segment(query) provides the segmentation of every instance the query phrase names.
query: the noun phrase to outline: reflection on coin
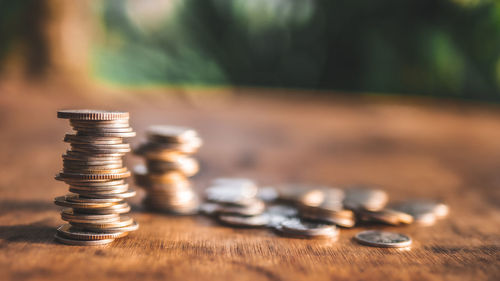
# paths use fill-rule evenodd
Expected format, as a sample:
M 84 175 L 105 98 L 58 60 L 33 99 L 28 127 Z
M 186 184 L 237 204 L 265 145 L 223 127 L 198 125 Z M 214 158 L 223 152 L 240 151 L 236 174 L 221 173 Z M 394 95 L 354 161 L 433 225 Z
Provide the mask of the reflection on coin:
M 69 245 L 82 246 L 92 246 L 105 245 L 110 243 L 114 241 L 116 239 L 112 239 L 92 240 L 79 240 L 61 237 L 58 233 L 54 237 L 56 241 L 60 242 L 61 243 Z
M 234 226 L 243 227 L 253 227 L 266 226 L 269 222 L 269 216 L 266 214 L 263 214 L 259 215 L 246 217 L 231 215 L 222 215 L 218 216 L 218 218 L 222 223 Z
M 356 241 L 362 244 L 369 246 L 378 247 L 392 248 L 396 248 L 409 247 L 413 241 L 407 236 L 402 234 L 375 230 L 364 231 L 359 233 L 354 237 Z

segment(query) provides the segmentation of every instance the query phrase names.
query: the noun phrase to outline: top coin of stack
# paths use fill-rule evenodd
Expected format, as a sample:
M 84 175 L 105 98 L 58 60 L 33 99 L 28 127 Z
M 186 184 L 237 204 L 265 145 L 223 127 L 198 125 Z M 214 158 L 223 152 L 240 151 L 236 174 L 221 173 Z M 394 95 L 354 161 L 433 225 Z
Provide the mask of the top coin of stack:
M 133 153 L 144 157 L 146 161 L 146 165 L 139 165 L 134 168 L 134 176 L 137 184 L 146 189 L 147 193 L 144 203 L 147 207 L 154 210 L 171 212 L 177 214 L 190 214 L 196 212 L 198 205 L 198 199 L 187 178 L 196 174 L 199 169 L 198 161 L 190 156 L 196 152 L 202 144 L 202 141 L 195 130 L 189 128 L 172 126 L 158 125 L 148 127 L 147 134 L 147 142 L 140 145 Z
M 122 157 L 131 150 L 129 144 L 123 142 L 123 139 L 136 136 L 128 122 L 130 115 L 126 112 L 120 112 L 89 110 L 60 110 L 57 114 L 57 118 L 68 119 L 75 132 L 65 135 L 64 141 L 70 144 L 70 148 L 63 156 L 63 170 L 56 176 L 57 180 L 63 181 L 69 185 L 69 191 L 73 193 L 55 198 L 55 205 L 66 207 L 61 214 L 62 219 L 70 223 L 59 227 L 55 238 L 62 243 L 78 245 L 100 245 L 110 243 L 115 239 L 127 235 L 129 231 L 136 230 L 139 226 L 133 219 L 120 215 L 129 211 L 130 207 L 123 199 L 135 196 L 135 191 L 129 189 L 125 179 L 130 176 L 130 172 L 123 165 Z

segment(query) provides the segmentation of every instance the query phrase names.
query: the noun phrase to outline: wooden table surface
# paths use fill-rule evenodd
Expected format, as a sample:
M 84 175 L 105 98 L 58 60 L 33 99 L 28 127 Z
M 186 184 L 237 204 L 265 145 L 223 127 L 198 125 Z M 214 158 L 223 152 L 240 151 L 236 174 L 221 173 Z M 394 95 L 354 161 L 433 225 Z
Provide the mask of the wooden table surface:
M 442 100 L 414 102 L 367 98 L 338 98 L 317 100 L 304 98 L 271 98 L 266 95 L 252 96 L 250 90 L 238 90 L 247 94 L 232 96 L 226 91 L 172 91 L 168 94 L 156 93 L 100 93 L 84 94 L 85 90 L 62 91 L 59 87 L 40 86 L 31 88 L 15 87 L 0 87 L 0 280 L 337 280 L 500 280 L 500 106 L 489 105 L 448 104 Z M 282 238 L 265 229 L 235 229 L 219 225 L 206 217 L 178 217 L 144 212 L 140 205 L 143 192 L 131 200 L 133 207 L 132 216 L 142 225 L 138 231 L 107 246 L 95 247 L 80 247 L 61 245 L 53 242 L 56 227 L 62 223 L 57 206 L 53 205 L 53 197 L 67 193 L 67 187 L 52 178 L 63 165 L 60 156 L 66 147 L 61 138 L 69 129 L 68 121 L 55 119 L 58 108 L 104 108 L 130 111 L 132 125 L 139 134 L 131 143 L 140 142 L 149 124 L 175 124 L 196 127 L 204 140 L 204 146 L 198 155 L 203 170 L 192 180 L 199 190 L 212 178 L 220 176 L 247 176 L 265 184 L 288 182 L 301 182 L 337 185 L 372 184 L 384 188 L 393 200 L 418 197 L 443 199 L 451 207 L 450 217 L 426 228 L 414 225 L 403 227 L 373 226 L 378 229 L 395 230 L 409 235 L 415 240 L 411 250 L 380 249 L 362 246 L 351 240 L 356 233 L 367 228 L 342 229 L 339 241 L 335 242 Z M 142 161 L 130 154 L 127 160 L 129 167 Z

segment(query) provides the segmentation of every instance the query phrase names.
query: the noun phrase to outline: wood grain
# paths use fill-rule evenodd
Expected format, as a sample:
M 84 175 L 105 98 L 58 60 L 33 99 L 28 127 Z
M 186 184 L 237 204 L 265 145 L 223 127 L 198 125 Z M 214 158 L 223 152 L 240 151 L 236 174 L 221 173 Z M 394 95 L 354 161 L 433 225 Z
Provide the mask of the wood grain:
M 491 105 L 447 104 L 443 101 L 412 102 L 366 98 L 341 98 L 317 100 L 305 98 L 291 98 L 281 91 L 282 98 L 270 98 L 263 94 L 254 97 L 251 90 L 237 90 L 246 93 L 234 96 L 214 91 L 198 92 L 175 90 L 164 93 L 96 93 L 85 95 L 76 89 L 64 90 L 56 86 L 41 86 L 36 88 L 2 88 L 0 99 L 0 280 L 331 280 L 500 280 L 500 172 L 500 107 Z M 338 242 L 282 238 L 266 230 L 234 229 L 218 225 L 207 217 L 175 217 L 144 212 L 140 205 L 141 192 L 132 200 L 134 217 L 141 225 L 140 230 L 108 246 L 98 247 L 74 247 L 57 244 L 53 240 L 56 226 L 61 223 L 57 207 L 52 204 L 53 197 L 67 193 L 67 186 L 52 179 L 61 166 L 60 154 L 66 149 L 62 137 L 69 127 L 66 121 L 56 119 L 56 109 L 73 107 L 130 110 L 132 126 L 139 132 L 133 143 L 139 142 L 147 125 L 167 123 L 192 126 L 198 129 L 205 142 L 199 156 L 203 171 L 192 180 L 200 190 L 209 179 L 218 176 L 249 176 L 264 184 L 294 181 L 346 185 L 360 183 L 379 185 L 388 191 L 393 200 L 414 197 L 439 198 L 448 203 L 451 209 L 450 217 L 430 227 L 375 227 L 404 232 L 416 241 L 411 250 L 378 249 L 359 245 L 352 240 L 353 235 L 366 227 L 343 230 Z M 142 160 L 128 156 L 129 167 Z

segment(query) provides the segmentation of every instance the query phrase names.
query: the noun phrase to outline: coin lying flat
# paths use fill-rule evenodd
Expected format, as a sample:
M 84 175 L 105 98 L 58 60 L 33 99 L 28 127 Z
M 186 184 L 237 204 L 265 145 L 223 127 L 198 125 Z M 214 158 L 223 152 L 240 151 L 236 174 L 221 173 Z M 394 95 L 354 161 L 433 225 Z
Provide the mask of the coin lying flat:
M 379 211 L 373 212 L 375 211 L 360 211 L 359 215 L 362 220 L 367 221 L 372 221 L 379 222 L 392 225 L 409 224 L 413 223 L 413 217 L 410 215 L 403 212 L 398 211 L 389 209 L 384 209 Z
M 338 229 L 333 225 L 328 225 L 319 223 L 311 222 L 304 221 L 296 219 L 290 219 L 282 222 L 276 229 L 280 234 L 293 237 L 302 238 L 326 238 L 336 240 L 339 234 Z
M 287 202 L 295 204 L 301 203 L 304 196 L 309 192 L 317 187 L 318 186 L 303 184 L 284 184 L 282 185 L 278 185 L 277 184 L 276 189 L 278 193 L 278 199 Z
M 125 171 L 124 172 L 120 172 L 116 173 L 115 172 L 105 173 L 98 173 L 100 174 L 95 173 L 91 174 L 73 173 L 61 172 L 56 179 L 74 179 L 95 180 L 113 180 L 126 178 L 130 176 L 130 171 L 126 170 L 124 167 Z
M 321 188 L 316 188 L 309 191 L 303 195 L 301 199 L 301 203 L 307 206 L 316 206 L 321 207 L 325 209 L 332 209 L 334 210 L 343 209 L 343 205 L 342 203 L 344 199 L 345 195 L 343 190 L 337 188 L 327 187 L 319 187 Z
M 69 224 L 65 224 L 57 227 L 57 232 L 59 236 L 69 239 L 84 240 L 89 241 L 93 240 L 114 239 L 123 237 L 129 234 L 126 232 L 104 233 L 98 233 L 82 230 Z
M 88 136 L 84 136 L 72 134 L 66 134 L 63 140 L 65 142 L 73 144 L 110 144 L 108 145 L 115 144 L 120 144 L 124 143 L 122 138 L 114 137 L 102 137 Z
M 69 196 L 59 196 L 54 199 L 55 204 L 63 207 L 78 208 L 92 209 L 93 208 L 104 208 L 113 206 L 117 204 L 118 203 L 110 202 L 100 203 L 96 202 L 92 203 L 74 202 L 69 201 L 67 197 Z
M 129 113 L 127 112 L 112 111 L 98 110 L 88 110 L 86 109 L 82 110 L 76 109 L 78 110 L 73 110 L 67 109 L 69 110 L 58 110 L 57 115 L 58 118 L 66 119 L 81 120 L 100 120 L 104 121 L 108 120 L 127 119 L 129 118 Z
M 124 203 L 120 203 L 116 204 L 106 207 L 93 208 L 83 207 L 75 207 L 73 206 L 74 211 L 79 213 L 94 214 L 120 214 L 129 212 L 131 208 L 129 204 L 125 202 Z M 79 204 L 77 203 L 72 203 L 75 204 Z
M 105 245 L 110 243 L 114 241 L 116 239 L 112 239 L 92 240 L 80 240 L 62 237 L 60 234 L 56 234 L 54 237 L 56 241 L 64 244 L 78 246 L 94 246 Z
M 283 205 L 272 205 L 274 206 L 270 206 L 266 209 L 265 214 L 267 214 L 269 218 L 268 226 L 271 227 L 276 227 L 280 226 L 283 221 L 293 218 L 296 218 L 298 215 L 298 210 L 295 208 L 291 206 Z
M 412 215 L 416 222 L 422 224 L 429 225 L 434 223 L 437 218 L 443 218 L 448 214 L 449 210 L 448 206 L 442 203 L 435 201 L 431 200 L 419 199 L 414 199 L 401 202 L 393 205 L 393 209 Z
M 192 139 L 197 137 L 198 135 L 196 131 L 190 128 L 177 126 L 159 125 L 155 125 L 149 127 L 147 131 L 148 139 L 154 142 L 167 143 L 178 142 L 182 143 L 183 142 L 188 142 Z
M 411 246 L 412 242 L 411 238 L 405 235 L 397 233 L 391 232 L 382 231 L 374 230 L 364 231 L 359 233 L 354 236 L 355 240 L 362 244 L 369 246 L 377 247 L 392 248 L 400 248 L 407 247 Z
M 387 203 L 388 199 L 388 195 L 385 191 L 377 189 L 365 188 L 350 188 L 345 190 L 345 195 L 344 204 L 345 208 L 353 210 L 362 210 L 377 211 L 383 209 Z
M 258 198 L 266 202 L 272 202 L 278 199 L 278 193 L 275 188 L 270 186 L 265 186 L 267 187 L 259 187 L 257 195 Z
M 75 212 L 74 210 L 70 208 L 66 208 L 61 211 L 61 217 L 65 220 L 72 219 L 77 220 L 79 219 L 88 221 L 89 220 L 119 220 L 120 217 L 119 214 L 88 214 Z
M 233 226 L 244 227 L 258 227 L 265 226 L 269 224 L 270 220 L 269 216 L 266 214 L 260 214 L 260 215 L 245 217 L 233 215 L 222 215 L 218 216 L 219 221 L 225 224 Z
M 88 198 L 99 199 L 106 199 L 111 200 L 115 202 L 118 202 L 124 199 L 133 197 L 137 194 L 135 190 L 126 190 L 126 191 L 118 193 L 105 193 L 85 192 L 80 192 L 82 191 L 77 192 L 80 196 L 84 196 Z M 72 191 L 71 187 L 69 191 Z
M 117 221 L 107 222 L 102 222 L 96 223 L 98 222 L 85 223 L 75 222 L 71 222 L 71 225 L 80 228 L 87 230 L 95 231 L 99 231 L 102 229 L 108 229 L 124 227 L 132 225 L 134 223 L 133 219 L 129 217 L 124 216 L 119 218 L 121 219 Z

